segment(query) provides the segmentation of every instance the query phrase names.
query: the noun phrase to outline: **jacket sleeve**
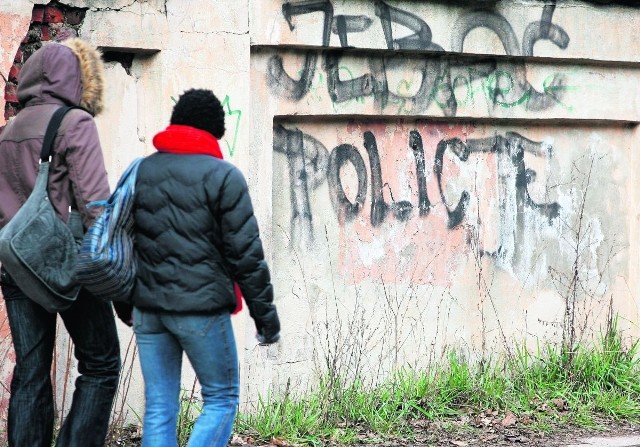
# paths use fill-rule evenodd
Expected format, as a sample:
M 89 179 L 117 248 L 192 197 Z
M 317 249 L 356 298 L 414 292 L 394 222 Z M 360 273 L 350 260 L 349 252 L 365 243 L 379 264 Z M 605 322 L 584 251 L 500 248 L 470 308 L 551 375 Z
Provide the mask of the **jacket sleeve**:
M 85 228 L 89 227 L 102 210 L 98 208 L 87 208 L 87 204 L 93 201 L 107 199 L 110 194 L 110 189 L 97 129 L 94 119 L 88 113 L 80 111 L 73 111 L 69 113 L 74 119 L 66 129 L 65 134 L 66 158 L 73 195 L 79 211 L 82 217 Z
M 219 208 L 223 247 L 223 254 L 232 270 L 233 278 L 239 285 L 251 316 L 255 323 L 258 334 L 270 341 L 279 335 L 280 323 L 276 308 L 273 302 L 273 287 L 271 281 L 269 269 L 265 259 L 257 221 L 255 217 L 247 185 L 242 173 L 237 168 L 232 168 L 223 181 L 219 195 Z

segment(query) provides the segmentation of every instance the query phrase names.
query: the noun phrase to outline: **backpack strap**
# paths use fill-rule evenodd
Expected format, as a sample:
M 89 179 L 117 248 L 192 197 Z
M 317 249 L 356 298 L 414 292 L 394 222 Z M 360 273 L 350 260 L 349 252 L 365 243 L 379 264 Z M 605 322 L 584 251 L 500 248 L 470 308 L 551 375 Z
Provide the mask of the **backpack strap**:
M 62 106 L 55 111 L 47 127 L 44 138 L 40 158 L 41 162 L 49 162 L 50 160 L 53 143 L 59 127 L 64 116 L 71 110 L 80 107 L 68 106 Z

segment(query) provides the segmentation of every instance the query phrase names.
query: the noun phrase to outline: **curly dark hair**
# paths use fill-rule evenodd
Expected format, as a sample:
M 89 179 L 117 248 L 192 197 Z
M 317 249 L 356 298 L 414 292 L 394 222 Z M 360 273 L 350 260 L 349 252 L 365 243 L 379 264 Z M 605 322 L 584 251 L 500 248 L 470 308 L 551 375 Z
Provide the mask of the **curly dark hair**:
M 205 89 L 189 89 L 182 94 L 173 109 L 170 122 L 172 124 L 185 125 L 197 128 L 211 133 L 215 138 L 219 139 L 223 137 L 225 132 L 225 114 L 222 106 L 219 100 L 212 91 Z

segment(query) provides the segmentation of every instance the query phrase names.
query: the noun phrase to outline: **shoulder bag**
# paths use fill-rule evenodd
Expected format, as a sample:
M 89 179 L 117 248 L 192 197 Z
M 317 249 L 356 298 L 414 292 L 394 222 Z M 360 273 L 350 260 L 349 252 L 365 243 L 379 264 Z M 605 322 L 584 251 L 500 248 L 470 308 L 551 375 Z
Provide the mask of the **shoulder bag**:
M 95 296 L 107 301 L 128 302 L 135 284 L 136 274 L 136 261 L 134 255 L 133 224 L 132 208 L 133 204 L 137 171 L 143 158 L 135 159 L 121 177 L 116 188 L 108 200 L 89 204 L 88 206 L 104 206 L 103 210 L 84 236 L 78 257 L 76 268 L 76 276 L 78 281 Z
M 46 130 L 40 157 L 40 164 L 34 188 L 27 200 L 12 219 L 0 231 L 0 262 L 24 294 L 51 313 L 60 312 L 71 306 L 78 296 L 80 285 L 76 282 L 74 272 L 77 259 L 78 241 L 82 236 L 83 229 L 79 214 L 75 211 L 70 212 L 68 224 L 58 217 L 48 197 L 48 178 L 52 146 L 59 126 L 65 114 L 74 107 L 65 107 L 58 108 L 53 115 Z

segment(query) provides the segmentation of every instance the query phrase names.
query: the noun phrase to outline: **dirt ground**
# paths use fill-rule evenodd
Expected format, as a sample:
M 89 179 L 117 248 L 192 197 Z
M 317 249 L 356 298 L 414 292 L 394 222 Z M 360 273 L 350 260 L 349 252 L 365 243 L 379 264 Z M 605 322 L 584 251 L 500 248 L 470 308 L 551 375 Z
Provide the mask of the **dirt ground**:
M 599 428 L 588 429 L 569 425 L 556 424 L 547 426 L 544 431 L 525 420 L 523 421 L 510 414 L 504 416 L 482 415 L 471 418 L 462 418 L 440 423 L 418 420 L 410 422 L 414 435 L 411 439 L 399 437 L 382 439 L 374 433 L 363 431 L 358 434 L 358 442 L 349 447 L 500 447 L 504 446 L 519 447 L 559 447 L 574 444 L 579 444 L 581 439 L 592 437 L 606 437 L 640 435 L 640 424 L 602 420 L 598 422 Z M 140 447 L 140 427 L 130 427 L 117 434 L 113 434 L 105 447 Z M 279 439 L 272 439 L 269 443 L 257 442 L 250 437 L 234 435 L 229 445 L 235 447 L 293 447 L 295 445 Z M 343 445 L 328 441 L 325 447 L 343 447 Z
M 390 440 L 372 444 L 365 442 L 354 447 L 372 446 L 381 447 L 427 447 L 497 447 L 501 446 L 544 447 L 555 447 L 579 444 L 581 439 L 590 437 L 640 435 L 640 425 L 630 424 L 617 424 L 609 423 L 606 428 L 598 429 L 586 429 L 573 426 L 556 426 L 550 432 L 519 425 L 517 423 L 512 426 L 506 427 L 500 425 L 482 426 L 478 427 L 472 425 L 461 427 L 455 429 L 438 427 L 438 424 L 428 424 L 423 428 L 416 428 L 414 440 L 402 439 Z

